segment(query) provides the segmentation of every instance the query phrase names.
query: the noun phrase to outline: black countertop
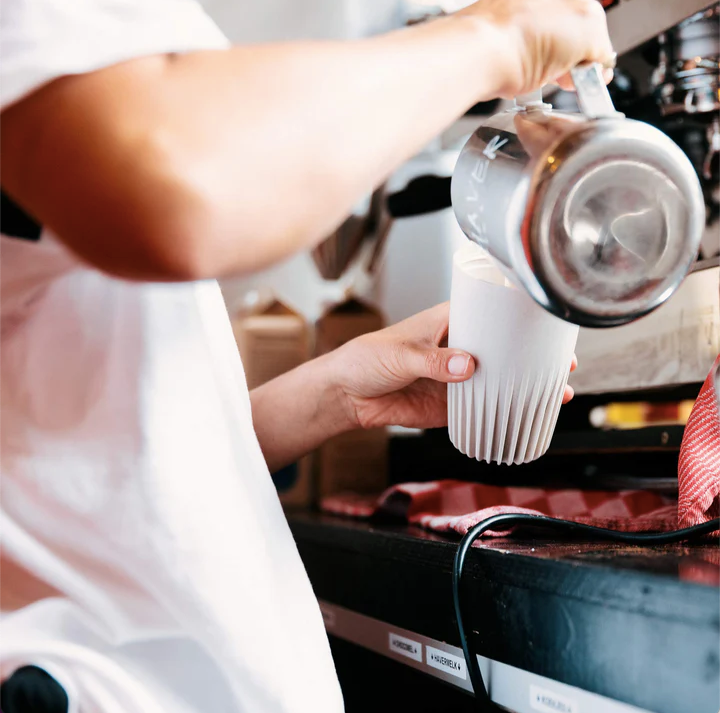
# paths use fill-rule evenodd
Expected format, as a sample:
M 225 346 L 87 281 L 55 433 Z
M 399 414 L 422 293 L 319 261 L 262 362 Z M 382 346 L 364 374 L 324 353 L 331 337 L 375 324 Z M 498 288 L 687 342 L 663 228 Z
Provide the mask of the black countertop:
M 720 551 L 717 542 L 688 546 L 639 547 L 535 538 L 527 534 L 520 537 L 485 540 L 468 555 L 465 577 L 468 627 L 475 652 L 496 661 L 654 713 L 718 713 L 720 706 Z M 412 526 L 363 522 L 316 514 L 290 514 L 291 527 L 318 598 L 436 640 L 459 646 L 451 594 L 451 569 L 458 539 L 433 534 Z

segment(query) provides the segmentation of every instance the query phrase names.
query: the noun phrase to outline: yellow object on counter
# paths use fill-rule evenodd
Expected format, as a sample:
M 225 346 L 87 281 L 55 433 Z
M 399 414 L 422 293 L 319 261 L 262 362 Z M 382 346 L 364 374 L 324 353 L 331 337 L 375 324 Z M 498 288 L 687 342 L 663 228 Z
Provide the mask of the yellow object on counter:
M 664 425 L 686 425 L 694 403 L 691 399 L 678 402 L 664 403 L 638 402 L 616 402 L 595 408 L 591 415 L 592 424 L 596 427 L 604 428 L 627 429 Z

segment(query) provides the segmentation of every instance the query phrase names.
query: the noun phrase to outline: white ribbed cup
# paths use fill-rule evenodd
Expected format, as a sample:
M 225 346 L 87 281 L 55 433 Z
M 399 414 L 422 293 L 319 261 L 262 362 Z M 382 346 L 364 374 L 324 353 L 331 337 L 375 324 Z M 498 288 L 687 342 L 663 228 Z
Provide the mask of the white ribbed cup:
M 510 287 L 483 252 L 472 243 L 456 252 L 453 263 L 449 333 L 449 346 L 467 351 L 476 359 L 476 373 L 469 381 L 448 386 L 448 420 L 450 441 L 464 454 L 481 461 L 509 464 L 527 463 L 542 456 L 549 446 L 557 420 L 578 334 L 578 327 L 553 316 L 536 304 L 524 291 Z

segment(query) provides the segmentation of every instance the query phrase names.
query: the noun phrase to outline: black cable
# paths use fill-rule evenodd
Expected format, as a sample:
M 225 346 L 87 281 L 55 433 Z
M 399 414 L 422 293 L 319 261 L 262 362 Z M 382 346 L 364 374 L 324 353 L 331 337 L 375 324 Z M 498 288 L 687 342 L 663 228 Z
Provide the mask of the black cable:
M 475 540 L 485 532 L 492 529 L 502 531 L 518 525 L 527 525 L 560 531 L 567 533 L 586 533 L 596 539 L 635 544 L 656 545 L 668 544 L 693 539 L 720 530 L 720 518 L 716 518 L 706 523 L 670 532 L 654 533 L 628 533 L 537 515 L 512 513 L 492 516 L 480 522 L 471 528 L 463 538 L 455 555 L 452 575 L 453 599 L 459 636 L 474 693 L 481 713 L 501 713 L 502 709 L 492 701 L 485 686 L 477 659 L 471 650 L 463 621 L 460 591 L 460 584 L 466 555 Z

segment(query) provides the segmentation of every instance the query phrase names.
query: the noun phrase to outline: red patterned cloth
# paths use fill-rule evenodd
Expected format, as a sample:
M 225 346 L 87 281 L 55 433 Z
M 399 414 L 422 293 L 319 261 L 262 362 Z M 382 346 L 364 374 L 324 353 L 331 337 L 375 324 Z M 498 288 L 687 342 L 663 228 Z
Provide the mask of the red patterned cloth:
M 716 376 L 720 367 L 719 357 L 707 378 L 694 405 L 685 428 L 680 454 L 678 475 L 679 484 L 678 521 L 680 527 L 686 527 L 702 523 L 720 515 L 720 411 L 718 399 Z
M 325 498 L 320 505 L 324 511 L 342 515 L 365 518 L 381 514 L 399 517 L 432 530 L 444 532 L 453 531 L 463 535 L 476 523 L 493 515 L 505 513 L 540 514 L 624 531 L 665 530 L 675 529 L 677 508 L 673 501 L 655 493 L 640 491 L 590 491 L 503 487 L 452 480 L 423 483 L 408 483 L 392 487 L 379 497 L 342 494 Z M 489 531 L 487 535 L 501 535 L 506 533 Z
M 463 535 L 478 522 L 496 514 L 511 513 L 539 514 L 628 532 L 651 531 L 665 531 L 705 522 L 720 514 L 720 419 L 715 378 L 720 362 L 719 356 L 696 401 L 685 429 L 679 461 L 679 503 L 647 491 L 591 491 L 504 487 L 450 480 L 421 483 L 408 483 L 392 487 L 378 497 L 348 493 L 327 497 L 320 504 L 324 511 L 342 515 L 365 518 L 377 515 L 391 515 L 436 531 L 454 531 Z M 504 535 L 508 532 L 488 532 L 487 535 Z

